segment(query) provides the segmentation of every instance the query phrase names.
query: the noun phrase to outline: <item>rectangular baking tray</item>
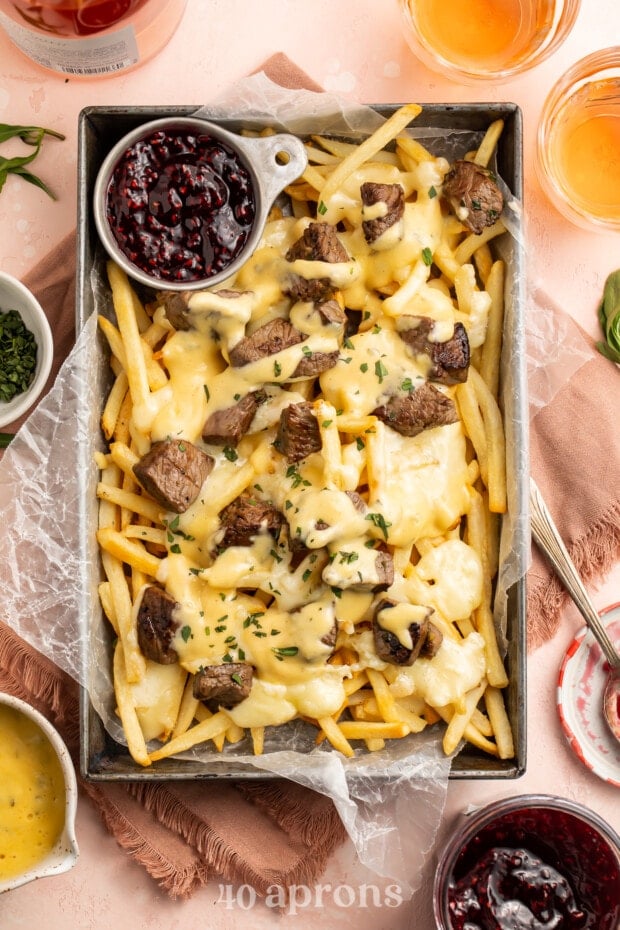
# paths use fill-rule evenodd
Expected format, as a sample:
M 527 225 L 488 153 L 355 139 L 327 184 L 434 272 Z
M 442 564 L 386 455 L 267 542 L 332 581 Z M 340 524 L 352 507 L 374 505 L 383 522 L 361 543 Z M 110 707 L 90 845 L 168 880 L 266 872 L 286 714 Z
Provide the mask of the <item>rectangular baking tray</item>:
M 525 574 L 529 550 L 528 513 L 528 417 L 524 335 L 525 297 L 525 266 L 521 235 L 510 236 L 505 258 L 514 283 L 506 297 L 506 303 L 502 373 L 509 367 L 514 389 L 510 398 L 510 416 L 505 416 L 508 453 L 508 481 L 513 483 L 513 499 L 522 517 L 512 543 L 521 565 L 520 578 L 508 591 L 506 664 L 510 680 L 505 696 L 515 742 L 515 758 L 508 760 L 494 759 L 468 744 L 453 760 L 450 778 L 514 779 L 523 775 L 526 765 L 526 587 Z M 95 308 L 91 276 L 105 260 L 94 224 L 91 202 L 96 176 L 103 158 L 118 139 L 141 124 L 157 118 L 192 115 L 199 109 L 199 105 L 166 107 L 94 106 L 81 110 L 78 129 L 78 219 L 76 328 L 79 333 Z M 238 779 L 260 779 L 275 777 L 269 773 L 236 763 L 232 754 L 203 763 L 169 758 L 146 770 L 134 763 L 126 748 L 109 735 L 90 701 L 88 681 L 80 694 L 81 775 L 92 781 L 151 781 L 219 778 Z M 498 144 L 495 168 L 518 201 L 522 203 L 522 118 L 520 108 L 513 103 L 483 104 L 425 104 L 414 125 L 426 129 L 453 129 L 483 133 L 492 121 L 502 119 L 505 125 Z M 95 534 L 97 511 L 91 484 L 85 476 L 94 474 L 92 456 L 95 446 L 82 439 L 80 453 L 82 484 L 81 540 L 83 569 L 82 592 L 84 667 L 89 668 L 89 631 L 95 612 L 100 612 L 96 589 L 101 576 Z M 235 119 L 220 119 L 223 126 L 234 131 L 257 127 Z M 381 114 L 389 117 L 397 105 L 373 107 Z M 100 411 L 92 411 L 93 428 L 96 433 Z M 382 766 L 378 758 L 377 779 L 382 777 Z M 425 138 L 423 142 L 433 148 L 432 140 Z M 102 370 L 105 351 L 101 344 Z

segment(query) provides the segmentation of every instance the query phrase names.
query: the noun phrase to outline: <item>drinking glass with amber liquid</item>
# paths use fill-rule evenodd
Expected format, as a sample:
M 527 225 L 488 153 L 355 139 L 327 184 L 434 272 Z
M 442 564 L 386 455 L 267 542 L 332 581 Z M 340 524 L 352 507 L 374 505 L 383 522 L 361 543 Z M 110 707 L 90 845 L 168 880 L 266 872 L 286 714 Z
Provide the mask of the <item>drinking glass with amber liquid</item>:
M 502 81 L 531 68 L 545 59 L 564 41 L 573 26 L 580 8 L 580 0 L 400 0 L 405 22 L 405 34 L 408 42 L 417 57 L 430 68 L 462 82 L 475 83 L 481 80 Z
M 538 132 L 537 149 L 537 168 L 541 185 L 551 200 L 563 215 L 576 224 L 588 229 L 620 231 L 620 46 L 595 52 L 578 62 L 567 72 L 549 95 L 544 105 Z

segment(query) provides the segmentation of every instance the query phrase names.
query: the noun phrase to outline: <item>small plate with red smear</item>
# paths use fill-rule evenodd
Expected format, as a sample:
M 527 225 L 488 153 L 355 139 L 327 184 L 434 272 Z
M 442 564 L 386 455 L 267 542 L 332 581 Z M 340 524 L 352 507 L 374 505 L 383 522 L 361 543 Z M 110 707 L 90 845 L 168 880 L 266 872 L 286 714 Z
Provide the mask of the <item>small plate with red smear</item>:
M 603 714 L 603 696 L 609 673 L 609 666 L 591 632 L 585 627 L 571 643 L 560 668 L 557 692 L 557 705 L 561 723 L 571 747 L 581 761 L 595 774 L 608 783 L 620 787 L 620 744 L 613 736 Z M 620 602 L 603 610 L 601 616 L 610 637 L 617 645 L 620 641 Z

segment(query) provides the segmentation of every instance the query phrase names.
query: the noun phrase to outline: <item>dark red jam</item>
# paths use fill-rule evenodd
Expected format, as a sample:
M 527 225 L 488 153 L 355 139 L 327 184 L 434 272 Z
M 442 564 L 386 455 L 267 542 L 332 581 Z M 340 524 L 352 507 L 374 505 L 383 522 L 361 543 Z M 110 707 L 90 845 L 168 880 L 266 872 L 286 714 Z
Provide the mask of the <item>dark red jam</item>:
M 456 861 L 448 889 L 448 910 L 452 930 L 617 930 L 620 917 L 620 871 L 617 860 L 608 844 L 596 830 L 572 814 L 550 809 L 532 808 L 505 814 L 482 829 L 465 846 Z
M 172 131 L 159 130 L 133 144 L 123 155 L 114 169 L 107 193 L 106 214 L 113 234 L 121 250 L 132 264 L 150 276 L 167 282 L 190 282 L 209 278 L 226 269 L 246 244 L 255 218 L 255 206 L 251 179 L 248 171 L 231 148 L 213 137 L 179 129 Z

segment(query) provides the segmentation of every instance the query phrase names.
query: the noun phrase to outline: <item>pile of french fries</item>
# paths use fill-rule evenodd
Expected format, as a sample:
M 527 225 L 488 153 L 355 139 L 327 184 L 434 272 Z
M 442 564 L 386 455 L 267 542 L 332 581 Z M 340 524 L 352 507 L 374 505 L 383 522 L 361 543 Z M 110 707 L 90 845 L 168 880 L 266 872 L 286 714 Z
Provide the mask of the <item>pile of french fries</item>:
M 340 637 L 330 663 L 343 669 L 343 702 L 336 712 L 326 717 L 304 716 L 317 730 L 317 743 L 326 742 L 349 758 L 359 745 L 370 751 L 382 750 L 387 740 L 401 739 L 444 721 L 443 750 L 451 755 L 464 740 L 501 760 L 514 756 L 513 738 L 503 696 L 508 680 L 495 629 L 491 602 L 498 565 L 500 523 L 507 506 L 504 428 L 498 398 L 504 298 L 504 263 L 492 256 L 492 240 L 506 231 L 500 219 L 478 236 L 468 231 L 456 217 L 444 211 L 442 236 L 432 254 L 432 272 L 418 256 L 399 280 L 386 280 L 371 296 L 365 330 L 375 325 L 387 301 L 394 317 L 429 273 L 452 300 L 459 320 L 473 319 L 479 294 L 487 295 L 483 337 L 474 351 L 467 381 L 450 389 L 467 439 L 467 504 L 457 523 L 438 538 L 422 539 L 393 551 L 396 570 L 405 579 L 424 555 L 448 540 L 460 539 L 475 552 L 482 568 L 482 593 L 470 615 L 455 621 L 440 617 L 441 632 L 457 644 L 476 632 L 484 641 L 484 673 L 474 687 L 448 705 L 397 692 L 392 675 L 377 662 L 367 664 L 355 649 L 355 637 Z M 250 736 L 254 754 L 263 753 L 267 721 L 244 732 L 223 708 L 212 712 L 192 695 L 192 675 L 181 663 L 162 667 L 144 657 L 138 646 L 135 604 L 144 585 L 161 581 L 169 552 L 171 516 L 139 486 L 132 469 L 152 444 L 142 425 L 143 414 L 170 384 L 160 348 L 175 332 L 148 304 L 142 304 L 124 273 L 111 261 L 107 268 L 116 321 L 101 317 L 100 326 L 109 347 L 113 382 L 100 419 L 108 450 L 96 456 L 100 470 L 98 539 L 104 575 L 99 591 L 102 608 L 115 633 L 113 668 L 117 709 L 132 758 L 144 766 L 202 744 L 221 749 Z M 342 191 L 353 176 L 382 165 L 399 172 L 408 197 L 416 196 L 411 181 L 422 164 L 435 162 L 437 157 L 404 131 L 421 110 L 412 104 L 398 109 L 376 132 L 359 145 L 317 135 L 306 142 L 309 164 L 303 176 L 288 189 L 293 217 L 338 223 Z M 344 488 L 343 443 L 363 429 L 367 445 L 365 465 L 360 474 L 359 493 L 369 500 L 381 483 L 381 431 L 374 416 L 359 424 L 321 416 L 325 485 Z M 230 485 L 220 489 L 222 508 L 259 478 L 256 463 L 262 461 L 255 444 L 247 456 L 239 456 Z M 491 162 L 503 124 L 493 122 L 478 149 L 466 156 L 485 166 Z M 256 591 L 257 602 L 269 607 L 264 591 Z M 158 739 L 157 749 L 149 751 L 148 743 Z M 359 629 L 369 626 L 362 617 Z

